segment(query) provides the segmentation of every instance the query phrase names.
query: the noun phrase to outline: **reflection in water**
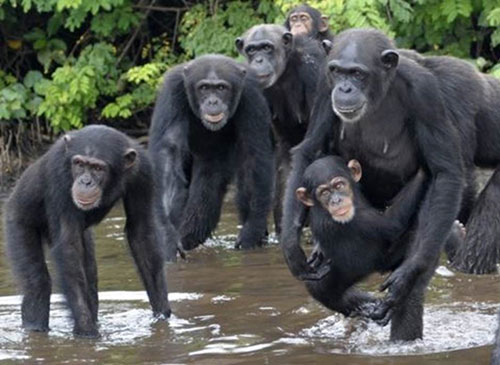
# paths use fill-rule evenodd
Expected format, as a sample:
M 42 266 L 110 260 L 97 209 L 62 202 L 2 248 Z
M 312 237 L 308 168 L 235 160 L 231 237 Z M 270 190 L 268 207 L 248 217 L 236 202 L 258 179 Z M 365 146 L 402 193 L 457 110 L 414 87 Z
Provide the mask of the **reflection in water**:
M 124 221 L 121 210 L 117 209 L 96 229 L 96 241 L 100 294 L 99 323 L 102 336 L 99 340 L 75 339 L 72 335 L 72 322 L 61 295 L 52 295 L 50 324 L 51 330 L 48 334 L 23 332 L 20 326 L 20 298 L 16 293 L 2 253 L 0 260 L 0 359 L 13 362 L 76 363 L 88 362 L 136 364 L 140 363 L 253 364 L 333 364 L 479 364 L 488 362 L 496 323 L 495 314 L 500 295 L 497 276 L 472 276 L 456 274 L 442 266 L 433 280 L 426 300 L 424 339 L 408 343 L 389 343 L 389 328 L 358 319 L 344 318 L 325 309 L 310 298 L 301 283 L 292 278 L 285 265 L 279 248 L 275 243 L 261 249 L 244 252 L 233 250 L 236 230 L 234 211 L 226 208 L 216 237 L 188 255 L 188 260 L 166 265 L 173 316 L 167 321 L 158 321 L 153 318 L 146 296 L 127 251 L 127 245 L 122 232 Z M 362 287 L 375 292 L 381 278 L 375 274 Z

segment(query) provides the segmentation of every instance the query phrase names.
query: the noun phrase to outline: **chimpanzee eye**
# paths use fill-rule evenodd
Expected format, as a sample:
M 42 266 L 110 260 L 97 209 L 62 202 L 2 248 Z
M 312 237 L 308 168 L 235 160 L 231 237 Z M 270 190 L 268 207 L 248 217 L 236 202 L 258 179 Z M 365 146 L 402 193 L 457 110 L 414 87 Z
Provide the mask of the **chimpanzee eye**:
M 96 171 L 99 172 L 103 170 L 103 167 L 99 165 L 96 165 L 92 168 Z
M 302 15 L 301 18 L 302 21 L 305 22 L 309 19 L 308 18 L 306 15 Z
M 202 91 L 206 91 L 208 88 L 208 86 L 204 84 L 203 84 L 198 88 Z
M 269 45 L 264 45 L 263 48 L 264 51 L 268 52 L 272 50 L 272 47 Z
M 366 75 L 362 72 L 358 70 L 355 70 L 353 73 L 354 78 L 358 79 L 359 80 L 363 80 L 365 76 Z
M 252 54 L 255 53 L 255 49 L 256 50 L 254 46 L 249 46 L 246 50 L 246 51 L 248 54 Z
M 221 84 L 217 86 L 217 88 L 219 91 L 223 91 L 226 90 L 226 86 Z
M 326 189 L 321 192 L 321 196 L 326 198 L 327 197 L 330 195 L 330 191 Z
M 345 185 L 343 182 L 339 182 L 335 184 L 334 187 L 337 190 L 343 189 Z

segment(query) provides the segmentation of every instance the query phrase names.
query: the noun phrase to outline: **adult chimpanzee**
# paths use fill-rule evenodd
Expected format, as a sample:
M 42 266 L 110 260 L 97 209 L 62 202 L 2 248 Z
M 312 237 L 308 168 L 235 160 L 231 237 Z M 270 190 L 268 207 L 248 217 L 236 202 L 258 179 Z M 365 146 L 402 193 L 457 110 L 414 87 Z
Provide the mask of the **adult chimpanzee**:
M 434 74 L 437 79 L 447 114 L 459 131 L 460 135 L 466 185 L 459 219 L 467 224 L 467 232 L 464 244 L 458 246 L 453 259 L 453 266 L 464 272 L 482 274 L 496 272 L 496 264 L 500 258 L 498 240 L 500 229 L 497 223 L 500 218 L 500 211 L 496 203 L 500 195 L 500 170 L 495 172 L 474 205 L 476 188 L 474 172 L 474 165 L 489 168 L 496 168 L 500 162 L 500 82 L 493 77 L 480 73 L 469 63 L 456 58 L 440 56 L 422 56 L 406 50 L 400 50 L 401 54 L 409 57 Z
M 410 243 L 404 260 L 382 285 L 381 289 L 389 289 L 386 297 L 372 314 L 373 319 L 386 318 L 392 314 L 392 321 L 412 327 L 405 339 L 422 337 L 422 320 L 419 314 L 403 310 L 412 302 L 412 308 L 421 308 L 426 287 L 437 264 L 442 245 L 446 241 L 459 210 L 464 182 L 463 164 L 459 133 L 449 118 L 440 93 L 438 81 L 433 73 L 413 60 L 398 56 L 392 41 L 377 30 L 353 29 L 338 34 L 328 57 L 328 63 L 306 137 L 294 154 L 292 171 L 287 188 L 284 206 L 282 245 L 287 262 L 293 274 L 303 280 L 321 278 L 321 273 L 308 265 L 299 240 L 306 212 L 296 201 L 294 196 L 305 168 L 320 154 L 339 154 L 348 160 L 355 158 L 363 165 L 362 192 L 376 208 L 384 208 L 419 169 L 423 169 L 429 179 L 427 191 L 418 214 L 415 236 Z
M 400 191 L 391 205 L 383 214 L 368 203 L 362 195 L 357 183 L 362 177 L 361 167 L 358 161 L 352 159 L 347 165 L 341 157 L 329 156 L 314 161 L 305 171 L 301 186 L 296 191 L 297 199 L 310 208 L 309 222 L 313 237 L 320 247 L 314 249 L 311 261 L 312 265 L 328 260 L 329 273 L 319 281 L 306 281 L 306 287 L 313 297 L 330 309 L 349 315 L 359 315 L 370 317 L 378 301 L 372 296 L 353 287 L 354 284 L 375 271 L 384 272 L 396 268 L 402 261 L 408 248 L 408 234 L 410 221 L 415 214 L 425 189 L 425 174 L 421 171 Z M 405 340 L 414 338 L 413 328 L 400 318 L 394 318 L 391 330 L 391 339 Z M 409 317 L 414 322 L 418 322 L 423 308 L 417 303 L 409 302 L 403 310 L 415 317 Z
M 166 282 L 164 277 L 162 251 L 158 243 L 153 220 L 153 172 L 149 158 L 140 146 L 120 132 L 105 126 L 89 126 L 79 131 L 68 133 L 54 144 L 46 154 L 24 172 L 7 203 L 5 220 L 7 251 L 16 278 L 24 295 L 22 303 L 22 323 L 26 329 L 34 331 L 48 331 L 51 282 L 44 256 L 42 242 L 48 243 L 55 261 L 65 296 L 75 322 L 74 335 L 85 337 L 95 337 L 99 335 L 97 327 L 98 298 L 97 273 L 91 227 L 100 222 L 119 199 L 123 198 L 127 220 L 125 228 L 130 248 L 148 295 L 154 314 L 158 316 L 169 317 L 170 311 Z
M 220 216 L 222 201 L 228 185 L 235 174 L 237 175 L 237 202 L 242 226 L 235 247 L 250 248 L 260 245 L 266 234 L 266 222 L 271 203 L 273 179 L 273 159 L 271 137 L 271 116 L 265 99 L 253 74 L 246 67 L 227 57 L 216 55 L 207 55 L 178 66 L 167 73 L 163 87 L 156 102 L 150 133 L 150 150 L 155 165 L 159 196 L 155 202 L 166 242 L 168 260 L 175 260 L 178 242 L 188 251 L 203 243 L 215 228 Z
M 320 13 L 317 9 L 313 8 L 307 4 L 303 4 L 293 8 L 288 14 L 284 25 L 294 36 L 301 35 L 306 35 L 311 37 L 320 41 L 325 40 L 332 40 L 333 36 L 329 29 L 328 17 Z
M 263 24 L 255 26 L 248 30 L 243 37 L 236 39 L 236 45 L 241 54 L 245 56 L 250 66 L 256 73 L 273 113 L 273 128 L 277 143 L 276 180 L 274 205 L 273 209 L 277 235 L 281 233 L 280 227 L 282 207 L 282 199 L 286 180 L 290 167 L 290 149 L 301 142 L 306 132 L 310 114 L 315 98 L 319 74 L 327 55 L 317 42 L 311 42 L 309 37 L 295 37 L 282 26 L 278 25 Z

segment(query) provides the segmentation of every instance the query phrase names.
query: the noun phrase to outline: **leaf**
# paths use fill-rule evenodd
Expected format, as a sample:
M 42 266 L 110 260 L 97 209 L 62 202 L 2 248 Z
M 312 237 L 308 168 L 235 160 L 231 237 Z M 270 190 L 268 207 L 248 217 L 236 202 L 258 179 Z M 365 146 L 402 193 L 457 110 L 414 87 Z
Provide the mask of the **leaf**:
M 28 88 L 33 88 L 35 84 L 39 82 L 42 78 L 43 80 L 43 75 L 38 71 L 29 71 L 26 75 L 23 81 L 24 85 Z

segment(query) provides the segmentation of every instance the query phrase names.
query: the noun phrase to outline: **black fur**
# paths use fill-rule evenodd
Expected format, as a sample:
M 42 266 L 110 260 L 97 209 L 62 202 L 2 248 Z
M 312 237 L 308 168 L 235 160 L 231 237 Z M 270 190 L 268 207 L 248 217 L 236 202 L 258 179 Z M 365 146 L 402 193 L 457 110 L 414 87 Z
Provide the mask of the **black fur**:
M 359 315 L 370 318 L 379 300 L 353 287 L 354 284 L 373 272 L 385 272 L 397 268 L 404 258 L 408 249 L 408 228 L 425 190 L 426 182 L 424 174 L 420 172 L 400 191 L 390 206 L 383 214 L 368 203 L 363 196 L 358 185 L 353 179 L 345 161 L 341 157 L 329 156 L 317 160 L 306 169 L 301 186 L 305 187 L 314 200 L 314 204 L 310 209 L 309 222 L 314 241 L 319 244 L 312 256 L 316 266 L 319 261 L 327 261 L 330 268 L 328 274 L 320 280 L 306 282 L 306 286 L 311 295 L 328 308 L 348 316 Z M 353 191 L 354 218 L 346 223 L 339 223 L 333 220 L 331 215 L 316 199 L 314 193 L 317 187 L 339 176 L 347 179 Z M 402 309 L 413 324 L 409 329 L 406 321 L 399 318 L 393 319 L 391 331 L 391 339 L 403 340 L 421 336 L 422 322 L 418 315 L 422 310 L 422 302 L 407 302 Z
M 407 339 L 421 337 L 421 328 L 412 329 L 414 318 L 421 318 L 421 313 L 408 313 L 403 310 L 407 303 L 423 303 L 425 290 L 437 264 L 442 247 L 459 212 L 464 186 L 464 163 L 460 132 L 454 124 L 439 90 L 439 81 L 432 71 L 410 58 L 398 56 L 393 43 L 379 31 L 353 29 L 337 34 L 328 58 L 328 67 L 325 72 L 306 137 L 293 155 L 293 170 L 288 183 L 284 207 L 282 246 L 288 264 L 293 274 L 302 279 L 319 279 L 315 270 L 307 265 L 305 256 L 298 243 L 306 212 L 295 200 L 294 193 L 308 164 L 321 154 L 339 154 L 346 159 L 356 158 L 363 167 L 362 192 L 376 208 L 384 208 L 421 168 L 429 178 L 429 186 L 418 215 L 415 237 L 410 243 L 405 260 L 389 277 L 381 287 L 390 289 L 374 317 L 384 317 L 392 311 L 393 323 L 407 323 L 408 333 L 393 333 L 392 337 Z M 359 78 L 352 68 L 353 64 L 366 69 Z M 333 112 L 332 99 L 339 103 L 337 112 Z
M 7 203 L 5 220 L 7 251 L 14 273 L 23 294 L 22 311 L 23 326 L 29 330 L 46 332 L 49 328 L 49 312 L 51 288 L 51 281 L 45 260 L 42 242 L 46 242 L 51 250 L 68 304 L 75 322 L 74 333 L 79 336 L 98 337 L 97 322 L 98 296 L 97 273 L 91 227 L 100 222 L 119 199 L 123 198 L 127 218 L 126 231 L 130 249 L 149 297 L 154 314 L 168 316 L 170 312 L 161 251 L 155 233 L 153 218 L 153 172 L 149 158 L 140 146 L 120 132 L 104 126 L 90 126 L 81 130 L 69 133 L 54 144 L 49 151 L 23 173 Z M 96 158 L 107 163 L 107 181 L 104 186 L 101 200 L 98 206 L 89 210 L 78 209 L 72 198 L 72 185 L 71 158 L 76 155 Z M 135 164 L 129 169 L 125 168 L 124 154 L 132 147 L 137 153 Z
M 277 157 L 276 164 L 274 211 L 275 227 L 278 235 L 281 231 L 282 202 L 285 185 L 290 169 L 290 149 L 302 141 L 307 129 L 310 114 L 315 100 L 319 74 L 324 65 L 326 54 L 319 44 L 306 37 L 294 37 L 283 27 L 278 25 L 262 24 L 253 27 L 247 31 L 243 37 L 237 39 L 236 44 L 240 52 L 246 57 L 249 64 L 257 73 L 267 73 L 271 71 L 274 75 L 274 80 L 271 84 L 264 82 L 264 94 L 270 105 L 273 115 L 273 127 L 275 139 L 277 144 L 276 153 Z M 248 54 L 246 47 L 252 44 L 258 45 L 268 41 L 274 45 L 274 50 L 270 52 L 257 51 L 255 55 Z M 257 60 L 256 57 L 262 57 L 262 61 Z M 266 69 L 266 64 L 273 65 Z
M 167 259 L 175 260 L 179 242 L 184 249 L 192 249 L 205 241 L 216 227 L 220 217 L 222 201 L 228 185 L 236 174 L 237 180 L 237 195 L 236 199 L 242 225 L 236 245 L 243 248 L 250 248 L 259 245 L 266 235 L 266 220 L 270 208 L 273 188 L 273 160 L 271 138 L 271 117 L 267 104 L 253 75 L 247 68 L 226 57 L 218 55 L 207 55 L 176 67 L 167 73 L 162 90 L 157 99 L 150 131 L 150 150 L 156 170 L 156 180 L 159 186 L 156 207 L 167 251 Z M 201 120 L 198 110 L 194 110 L 198 105 L 193 89 L 198 82 L 207 78 L 217 82 L 225 81 L 232 85 L 231 93 L 220 101 L 228 107 L 227 123 L 220 130 L 209 130 Z

